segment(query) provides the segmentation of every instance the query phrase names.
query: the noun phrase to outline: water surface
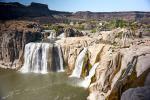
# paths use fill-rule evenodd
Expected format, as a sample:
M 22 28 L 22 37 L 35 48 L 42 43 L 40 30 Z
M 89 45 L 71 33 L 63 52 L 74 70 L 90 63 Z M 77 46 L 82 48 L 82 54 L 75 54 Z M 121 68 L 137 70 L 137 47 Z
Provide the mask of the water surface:
M 64 73 L 56 73 L 52 72 L 47 74 L 39 74 L 31 73 L 23 74 L 18 72 L 12 71 L 0 70 L 0 100 L 86 100 L 86 98 L 88 94 L 86 90 L 80 87 L 75 87 L 77 86 L 72 85 L 72 83 L 77 83 L 72 79 L 68 79 L 68 76 Z

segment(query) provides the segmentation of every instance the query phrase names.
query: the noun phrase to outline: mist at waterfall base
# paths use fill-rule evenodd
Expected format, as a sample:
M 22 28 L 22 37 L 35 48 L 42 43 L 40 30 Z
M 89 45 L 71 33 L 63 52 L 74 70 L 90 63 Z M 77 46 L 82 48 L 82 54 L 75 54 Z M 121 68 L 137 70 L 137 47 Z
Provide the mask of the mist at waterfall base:
M 86 98 L 88 95 L 87 91 L 84 89 L 80 87 L 73 86 L 73 82 L 76 82 L 69 79 L 68 80 L 68 76 L 63 72 L 50 72 L 46 74 L 34 73 L 23 74 L 19 72 L 13 71 L 4 70 L 0 69 L 0 100 L 86 100 Z

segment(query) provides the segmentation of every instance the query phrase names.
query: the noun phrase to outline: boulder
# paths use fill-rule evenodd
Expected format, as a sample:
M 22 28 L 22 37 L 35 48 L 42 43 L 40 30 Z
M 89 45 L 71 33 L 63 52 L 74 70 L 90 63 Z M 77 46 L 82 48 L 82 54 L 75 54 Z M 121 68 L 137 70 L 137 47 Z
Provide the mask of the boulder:
M 65 30 L 64 28 L 65 37 L 74 37 L 83 36 L 83 33 L 78 31 L 78 30 L 70 28 L 66 28 Z
M 150 87 L 148 87 L 144 86 L 146 87 L 142 87 L 132 88 L 127 90 L 122 94 L 121 99 L 122 100 L 149 100 L 150 98 L 150 94 L 149 96 L 150 92 Z

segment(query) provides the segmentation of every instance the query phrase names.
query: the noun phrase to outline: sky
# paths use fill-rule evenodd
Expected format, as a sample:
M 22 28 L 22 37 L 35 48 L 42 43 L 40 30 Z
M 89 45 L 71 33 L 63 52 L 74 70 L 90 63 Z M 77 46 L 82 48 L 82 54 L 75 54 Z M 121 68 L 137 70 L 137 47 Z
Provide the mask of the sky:
M 29 4 L 32 2 L 36 2 L 46 4 L 49 6 L 49 9 L 61 11 L 67 11 L 72 12 L 81 11 L 85 11 L 100 12 L 104 12 L 121 11 L 150 11 L 150 0 L 0 0 L 0 1 L 11 2 L 20 2 L 20 3 L 28 5 Z

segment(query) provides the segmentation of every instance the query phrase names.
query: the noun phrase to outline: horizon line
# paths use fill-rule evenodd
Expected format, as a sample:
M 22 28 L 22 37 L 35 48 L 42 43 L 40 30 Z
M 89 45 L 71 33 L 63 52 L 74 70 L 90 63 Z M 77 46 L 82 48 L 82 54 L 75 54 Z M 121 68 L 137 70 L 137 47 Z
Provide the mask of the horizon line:
M 51 9 L 48 4 L 44 3 L 36 2 L 32 2 L 27 4 L 24 4 L 20 2 L 10 2 L 4 1 L 0 1 L 0 2 L 5 3 L 19 3 L 25 6 L 30 6 L 31 4 L 32 3 L 37 3 L 47 5 L 49 10 L 57 11 L 64 12 L 74 13 L 81 12 L 85 12 L 98 13 L 110 13 L 108 12 L 112 13 L 110 12 L 117 12 L 115 13 L 120 12 L 146 12 L 150 13 L 150 11 L 142 10 L 125 10 L 111 11 L 97 11 L 83 10 L 71 11 L 59 10 L 55 9 Z

